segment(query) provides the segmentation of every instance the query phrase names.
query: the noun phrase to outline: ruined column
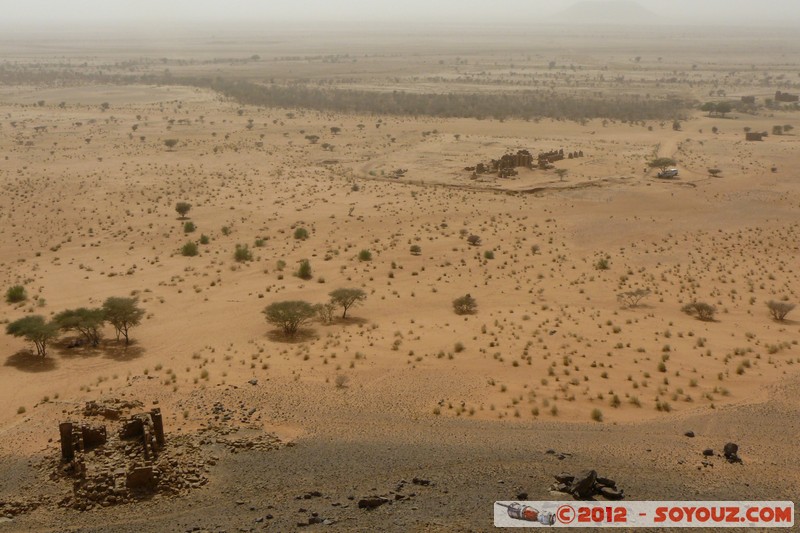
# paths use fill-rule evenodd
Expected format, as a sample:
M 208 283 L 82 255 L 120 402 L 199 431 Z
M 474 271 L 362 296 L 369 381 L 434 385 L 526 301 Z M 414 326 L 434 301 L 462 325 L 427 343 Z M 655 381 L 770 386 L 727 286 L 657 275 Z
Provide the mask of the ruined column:
M 159 447 L 164 447 L 165 441 L 162 416 L 159 408 L 154 408 L 156 409 L 151 410 L 151 418 L 153 423 L 153 427 L 157 443 L 158 443 Z
M 73 428 L 73 424 L 70 422 L 64 422 L 59 425 L 62 459 L 65 461 L 71 461 L 74 457 L 73 438 L 72 434 Z

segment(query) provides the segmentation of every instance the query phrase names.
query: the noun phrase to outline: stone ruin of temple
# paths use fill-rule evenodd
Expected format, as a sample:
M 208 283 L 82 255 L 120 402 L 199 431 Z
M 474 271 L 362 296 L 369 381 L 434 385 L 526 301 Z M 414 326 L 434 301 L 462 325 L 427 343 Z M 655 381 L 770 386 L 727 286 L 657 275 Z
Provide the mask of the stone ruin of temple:
M 161 411 L 157 408 L 122 418 L 119 404 L 111 406 L 89 402 L 83 412 L 84 416 L 99 416 L 114 424 L 116 431 L 109 430 L 104 424 L 68 421 L 59 424 L 61 456 L 56 475 L 72 483 L 72 493 L 61 501 L 60 505 L 83 511 L 98 507 L 130 502 L 153 493 L 173 494 L 183 490 L 200 487 L 207 482 L 204 460 L 198 447 L 178 437 L 173 438 L 174 454 L 168 455 Z

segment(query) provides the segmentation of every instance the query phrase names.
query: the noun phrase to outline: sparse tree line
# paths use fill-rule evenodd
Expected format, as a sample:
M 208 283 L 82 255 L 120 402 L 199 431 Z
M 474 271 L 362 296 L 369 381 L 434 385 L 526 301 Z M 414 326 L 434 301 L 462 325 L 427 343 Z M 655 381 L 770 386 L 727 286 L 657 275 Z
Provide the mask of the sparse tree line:
M 717 308 L 710 304 L 703 302 L 693 301 L 682 306 L 681 311 L 686 314 L 703 321 L 713 321 L 717 312 Z M 639 306 L 643 300 L 652 294 L 652 290 L 645 288 L 641 288 L 633 290 L 621 292 L 617 294 L 617 299 L 623 307 L 630 308 L 634 308 Z M 795 309 L 796 305 L 786 301 L 781 301 L 769 300 L 766 304 L 769 314 L 774 320 L 781 321 L 785 320 L 790 312 Z
M 48 345 L 55 341 L 61 333 L 75 332 L 80 336 L 80 344 L 87 344 L 93 347 L 98 346 L 102 338 L 102 329 L 107 324 L 113 326 L 118 343 L 122 338 L 127 347 L 130 342 L 130 330 L 139 325 L 145 314 L 144 310 L 140 308 L 135 298 L 117 297 L 108 297 L 101 307 L 68 309 L 55 314 L 50 321 L 41 315 L 29 315 L 9 323 L 6 327 L 6 334 L 23 338 L 33 344 L 38 356 L 46 357 Z

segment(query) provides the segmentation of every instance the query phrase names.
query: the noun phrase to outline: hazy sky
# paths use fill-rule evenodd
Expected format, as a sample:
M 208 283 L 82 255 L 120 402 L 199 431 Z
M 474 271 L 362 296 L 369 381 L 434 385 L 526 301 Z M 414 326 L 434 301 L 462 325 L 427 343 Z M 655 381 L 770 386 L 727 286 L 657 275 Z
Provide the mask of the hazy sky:
M 0 0 L 0 26 L 39 24 L 48 26 L 100 21 L 125 23 L 156 20 L 168 23 L 193 22 L 199 20 L 289 21 L 310 20 L 316 21 L 369 20 L 398 21 L 424 21 L 447 20 L 453 22 L 466 22 L 492 19 L 496 22 L 511 21 L 521 24 L 529 19 L 533 23 L 542 16 L 552 14 L 576 2 L 576 0 Z M 692 20 L 702 23 L 755 23 L 800 24 L 800 0 L 638 0 L 639 4 L 662 16 L 677 20 Z

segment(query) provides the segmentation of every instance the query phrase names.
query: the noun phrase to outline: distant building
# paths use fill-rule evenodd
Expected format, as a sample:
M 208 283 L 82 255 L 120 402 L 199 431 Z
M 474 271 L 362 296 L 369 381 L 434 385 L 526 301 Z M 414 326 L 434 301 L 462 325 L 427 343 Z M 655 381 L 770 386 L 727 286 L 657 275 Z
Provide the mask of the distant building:
M 775 101 L 778 102 L 792 103 L 800 101 L 800 96 L 782 92 L 780 91 L 776 91 L 775 96 Z

